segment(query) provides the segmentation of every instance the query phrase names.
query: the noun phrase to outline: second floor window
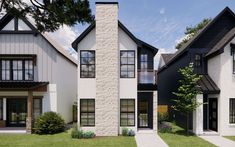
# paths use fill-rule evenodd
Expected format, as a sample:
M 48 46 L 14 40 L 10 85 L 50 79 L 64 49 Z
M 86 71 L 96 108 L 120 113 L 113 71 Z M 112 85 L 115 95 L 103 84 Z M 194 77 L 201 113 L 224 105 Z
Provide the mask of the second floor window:
M 147 54 L 141 54 L 140 59 L 141 70 L 142 69 L 148 69 L 148 61 Z
M 95 78 L 95 51 L 81 51 L 80 54 L 80 77 L 83 78 Z
M 200 54 L 196 54 L 195 57 L 194 66 L 196 67 L 200 67 L 202 63 L 202 56 Z
M 120 77 L 123 78 L 134 78 L 135 76 L 135 51 L 121 51 L 120 54 Z
M 34 76 L 34 71 L 33 60 L 29 59 L 26 60 L 22 59 L 3 59 L 1 60 L 0 61 L 0 72 L 1 70 L 0 80 L 6 81 L 7 80 L 16 80 L 14 81 L 23 80 L 27 80 L 25 81 L 33 80 Z

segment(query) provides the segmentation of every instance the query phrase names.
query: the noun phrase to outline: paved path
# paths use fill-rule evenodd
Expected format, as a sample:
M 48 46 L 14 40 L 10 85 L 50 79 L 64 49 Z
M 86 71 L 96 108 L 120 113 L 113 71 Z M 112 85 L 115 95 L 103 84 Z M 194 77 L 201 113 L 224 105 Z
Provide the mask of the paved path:
M 147 131 L 138 131 L 135 137 L 136 141 L 138 147 L 168 147 L 168 145 L 158 136 L 156 132 L 151 131 L 145 132 Z
M 201 138 L 219 147 L 235 147 L 235 141 L 230 140 L 221 136 L 198 136 Z

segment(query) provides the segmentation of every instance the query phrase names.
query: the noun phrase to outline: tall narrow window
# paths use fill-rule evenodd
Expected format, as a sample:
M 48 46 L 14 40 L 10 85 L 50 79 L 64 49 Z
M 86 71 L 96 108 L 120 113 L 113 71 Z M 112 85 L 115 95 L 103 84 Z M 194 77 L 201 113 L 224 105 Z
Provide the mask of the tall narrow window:
M 31 60 L 25 60 L 25 65 L 24 63 L 25 67 L 25 71 L 24 69 L 25 73 L 24 71 L 25 76 L 25 80 L 33 80 L 33 71 L 34 73 L 33 69 L 34 71 L 33 66 L 33 61 Z
M 230 98 L 229 107 L 229 111 L 230 109 L 229 114 L 229 122 L 231 123 L 235 123 L 235 98 Z
M 33 117 L 35 121 L 42 113 L 42 99 L 40 98 L 34 98 L 33 101 Z
M 200 54 L 196 54 L 195 57 L 194 66 L 196 67 L 200 67 L 202 63 L 200 62 L 202 62 L 202 58 Z
M 120 54 L 120 77 L 123 78 L 134 78 L 135 76 L 135 51 L 121 51 Z
M 0 99 L 0 120 L 3 120 L 3 99 Z
M 10 60 L 2 60 L 1 63 L 1 69 L 2 67 L 1 74 L 2 80 L 10 80 Z
M 13 80 L 23 80 L 23 65 L 22 60 L 13 60 L 13 68 L 12 66 L 13 74 Z
M 81 99 L 80 102 L 80 125 L 83 126 L 95 126 L 95 100 L 93 99 Z
M 95 51 L 81 51 L 80 54 L 80 77 L 83 78 L 95 78 Z
M 140 63 L 141 69 L 148 69 L 148 59 L 147 54 L 141 54 L 140 59 Z
M 233 74 L 235 74 L 235 49 L 230 49 L 232 50 L 233 58 Z
M 133 99 L 121 99 L 120 104 L 120 125 L 123 126 L 135 126 L 135 100 Z

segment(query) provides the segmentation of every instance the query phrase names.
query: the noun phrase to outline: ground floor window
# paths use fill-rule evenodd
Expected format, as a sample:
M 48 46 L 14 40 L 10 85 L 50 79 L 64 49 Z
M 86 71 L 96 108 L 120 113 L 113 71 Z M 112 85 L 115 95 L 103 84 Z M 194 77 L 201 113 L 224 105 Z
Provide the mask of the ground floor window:
M 3 99 L 0 99 L 0 120 L 3 120 Z
M 121 99 L 120 104 L 120 123 L 121 121 L 120 125 L 123 126 L 135 126 L 135 100 L 133 99 Z
M 33 101 L 33 118 L 36 119 L 42 114 L 42 99 L 40 98 L 34 98 Z
M 229 110 L 230 108 L 230 112 L 229 115 L 230 113 L 229 117 L 230 123 L 235 123 L 235 98 L 230 98 L 230 102 L 229 107 L 230 105 Z
M 80 102 L 80 125 L 83 126 L 95 126 L 95 100 L 93 99 L 81 99 Z

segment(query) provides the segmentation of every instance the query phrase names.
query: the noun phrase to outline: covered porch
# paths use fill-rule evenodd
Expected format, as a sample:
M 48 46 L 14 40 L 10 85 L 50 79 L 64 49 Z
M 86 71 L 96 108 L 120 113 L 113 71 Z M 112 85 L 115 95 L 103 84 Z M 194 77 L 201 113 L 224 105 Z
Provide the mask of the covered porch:
M 41 113 L 42 101 L 42 96 L 34 96 L 34 93 L 42 93 L 47 92 L 47 86 L 50 82 L 44 82 L 24 81 L 2 81 L 4 82 L 0 82 L 0 133 L 9 132 L 23 133 L 24 132 L 31 133 L 32 127 L 33 118 L 40 115 L 42 112 Z

